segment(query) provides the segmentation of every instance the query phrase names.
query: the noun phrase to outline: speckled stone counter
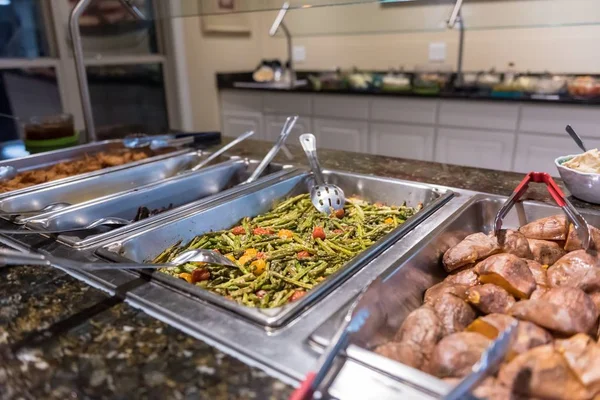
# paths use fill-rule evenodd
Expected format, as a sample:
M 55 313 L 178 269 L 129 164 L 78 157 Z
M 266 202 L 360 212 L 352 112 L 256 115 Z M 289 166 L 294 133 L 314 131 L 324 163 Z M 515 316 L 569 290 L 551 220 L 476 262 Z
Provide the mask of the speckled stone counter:
M 165 399 L 284 399 L 291 393 L 291 387 L 181 332 L 126 304 L 118 297 L 112 297 L 77 280 L 57 269 L 46 267 L 0 267 L 0 399 L 130 399 L 134 398 Z M 399 178 L 503 195 L 508 195 L 523 177 L 519 174 L 335 151 L 319 150 L 322 165 L 327 168 Z M 248 141 L 235 151 L 238 155 L 257 157 L 267 152 L 269 145 L 258 141 Z M 276 160 L 285 163 L 306 164 L 299 146 L 290 145 L 293 161 L 280 154 Z M 527 198 L 551 202 L 543 186 L 533 184 Z M 577 207 L 600 208 L 574 200 Z

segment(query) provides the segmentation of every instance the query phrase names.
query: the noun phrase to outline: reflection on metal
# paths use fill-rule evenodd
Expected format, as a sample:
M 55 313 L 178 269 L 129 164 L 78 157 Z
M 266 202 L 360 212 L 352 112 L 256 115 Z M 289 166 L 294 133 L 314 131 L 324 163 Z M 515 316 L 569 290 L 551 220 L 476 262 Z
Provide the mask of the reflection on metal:
M 96 135 L 88 83 L 84 60 L 83 50 L 80 30 L 79 25 L 79 19 L 93 0 L 80 0 L 75 6 L 71 12 L 69 19 L 69 28 L 72 41 L 73 52 L 75 64 L 75 68 L 78 82 L 86 133 L 86 138 L 88 142 L 93 142 L 97 140 Z
M 288 9 L 289 9 L 289 3 L 285 2 L 280 10 L 269 31 L 269 36 L 274 36 L 278 31 L 280 27 L 283 31 L 286 37 L 288 58 L 290 77 L 289 87 L 292 89 L 296 86 L 296 75 L 293 63 L 293 55 L 292 38 L 289 30 L 284 22 L 284 19 Z
M 133 4 L 131 0 L 120 0 L 120 2 L 127 10 L 133 17 L 139 20 L 145 20 L 146 18 L 145 16 L 138 7 L 134 4 Z
M 455 85 L 461 86 L 463 82 L 463 76 L 462 72 L 463 66 L 464 38 L 464 20 L 461 11 L 463 0 L 457 0 L 447 23 L 448 28 L 453 29 L 458 22 L 459 26 L 459 42 L 457 62 L 457 73 Z

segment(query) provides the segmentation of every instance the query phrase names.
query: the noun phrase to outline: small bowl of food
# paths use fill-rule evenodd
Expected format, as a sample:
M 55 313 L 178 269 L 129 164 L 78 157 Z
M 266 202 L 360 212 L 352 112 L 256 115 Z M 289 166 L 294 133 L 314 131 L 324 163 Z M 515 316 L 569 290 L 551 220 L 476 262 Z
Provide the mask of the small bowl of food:
M 597 149 L 593 149 L 582 154 L 559 157 L 555 161 L 557 168 L 562 179 L 572 195 L 584 201 L 596 204 L 600 204 L 600 151 Z

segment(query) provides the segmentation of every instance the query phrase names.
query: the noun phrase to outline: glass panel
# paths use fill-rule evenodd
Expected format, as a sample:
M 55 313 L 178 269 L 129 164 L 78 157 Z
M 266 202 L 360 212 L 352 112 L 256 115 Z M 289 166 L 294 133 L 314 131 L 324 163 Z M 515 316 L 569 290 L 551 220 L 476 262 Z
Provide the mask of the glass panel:
M 39 0 L 0 0 L 0 58 L 27 58 L 46 57 L 51 55 L 48 47 L 47 32 L 43 23 L 42 4 Z
M 144 19 L 137 18 L 128 11 L 119 0 L 104 0 L 92 2 L 80 20 L 80 28 L 84 53 L 86 57 L 97 57 L 123 54 L 127 55 L 152 54 L 158 53 L 158 48 L 156 36 L 156 30 L 153 0 L 130 0 L 135 5 L 143 15 Z M 72 9 L 79 0 L 68 0 Z
M 5 115 L 26 119 L 32 116 L 48 116 L 62 113 L 62 108 L 57 79 L 54 68 L 30 68 L 28 69 L 16 69 L 0 70 L 0 115 L 0 129 L 0 141 L 6 141 L 18 138 L 18 126 L 14 120 L 6 117 Z
M 135 65 L 103 66 L 87 66 L 90 93 L 94 118 L 99 138 L 119 137 L 126 133 L 140 132 L 147 133 L 165 133 L 168 129 L 168 118 L 162 68 L 160 64 L 137 64 Z

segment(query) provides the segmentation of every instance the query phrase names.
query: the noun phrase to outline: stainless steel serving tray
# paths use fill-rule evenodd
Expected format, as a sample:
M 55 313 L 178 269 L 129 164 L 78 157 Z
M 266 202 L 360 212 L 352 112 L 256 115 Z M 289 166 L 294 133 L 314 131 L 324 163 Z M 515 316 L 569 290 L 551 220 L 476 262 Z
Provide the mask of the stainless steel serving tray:
M 140 164 L 131 163 L 129 167 L 115 170 L 101 170 L 99 174 L 92 173 L 94 176 L 82 175 L 77 179 L 66 182 L 58 181 L 36 186 L 36 189 L 19 194 L 12 192 L 8 196 L 0 197 L 0 210 L 4 212 L 15 212 L 40 209 L 52 203 L 59 202 L 66 202 L 74 205 L 98 198 L 112 195 L 119 192 L 136 188 L 171 177 L 193 165 L 203 158 L 203 153 L 195 151 L 186 150 L 185 152 L 179 152 L 151 161 Z M 25 222 L 29 219 L 21 219 L 20 222 Z
M 162 283 L 202 300 L 218 305 L 265 327 L 279 327 L 283 325 L 374 258 L 417 225 L 452 197 L 453 193 L 445 188 L 394 179 L 332 171 L 325 171 L 326 180 L 339 186 L 349 195 L 355 195 L 372 202 L 381 201 L 390 204 L 396 204 L 406 201 L 411 207 L 423 202 L 424 207 L 419 213 L 381 239 L 370 248 L 359 255 L 298 301 L 276 309 L 257 309 L 243 306 L 196 286 L 162 273 L 153 273 L 153 278 Z M 313 183 L 312 176 L 305 171 L 275 182 L 271 181 L 254 187 L 232 199 L 215 204 L 190 215 L 186 215 L 132 232 L 126 237 L 118 238 L 113 242 L 102 245 L 95 253 L 99 255 L 117 262 L 131 261 L 142 262 L 153 259 L 163 250 L 180 240 L 187 242 L 197 235 L 214 230 L 228 229 L 247 216 L 255 216 L 270 210 L 274 204 L 291 196 L 307 192 Z
M 15 167 L 19 171 L 26 171 L 38 169 L 46 167 L 62 162 L 70 161 L 78 159 L 82 157 L 86 154 L 93 154 L 104 151 L 115 150 L 124 148 L 121 140 L 107 140 L 105 141 L 97 142 L 75 146 L 66 149 L 58 150 L 0 162 L 0 165 L 7 165 Z M 141 160 L 117 166 L 72 176 L 36 185 L 21 189 L 11 191 L 0 194 L 0 199 L 69 182 L 83 178 L 101 175 L 109 172 L 144 164 L 181 154 L 189 151 L 189 148 L 184 150 L 175 150 Z
M 236 186 L 245 181 L 255 169 L 259 162 L 255 160 L 243 160 L 239 159 L 226 162 L 194 172 L 187 173 L 145 186 L 119 193 L 113 196 L 91 200 L 45 216 L 38 216 L 27 220 L 26 227 L 36 230 L 66 230 L 83 226 L 103 217 L 116 217 L 133 220 L 140 206 L 144 206 L 152 210 L 172 206 L 171 210 L 162 213 L 107 232 L 92 231 L 59 235 L 58 240 L 70 246 L 79 248 L 87 247 L 160 220 L 168 219 L 175 215 L 192 210 L 202 205 L 243 190 L 245 186 Z M 290 167 L 279 164 L 270 164 L 262 175 L 263 177 L 281 171 L 290 172 Z
M 369 319 L 363 328 L 354 338 L 346 353 L 349 358 L 384 373 L 403 383 L 423 388 L 442 396 L 449 387 L 442 381 L 433 376 L 377 354 L 370 350 L 377 346 L 390 340 L 410 312 L 421 306 L 425 290 L 444 279 L 447 275 L 441 264 L 442 257 L 446 250 L 458 243 L 468 235 L 477 232 L 488 232 L 493 230 L 494 217 L 506 199 L 505 197 L 482 194 L 477 194 L 449 218 L 443 222 L 374 281 L 356 308 L 367 307 L 372 311 Z M 537 202 L 525 202 L 517 204 L 504 220 L 503 228 L 515 228 L 539 218 L 562 213 L 560 208 Z M 311 337 L 311 342 L 320 347 L 326 346 L 346 312 L 346 305 L 324 324 L 319 327 Z M 600 227 L 600 213 L 580 211 L 589 224 Z

